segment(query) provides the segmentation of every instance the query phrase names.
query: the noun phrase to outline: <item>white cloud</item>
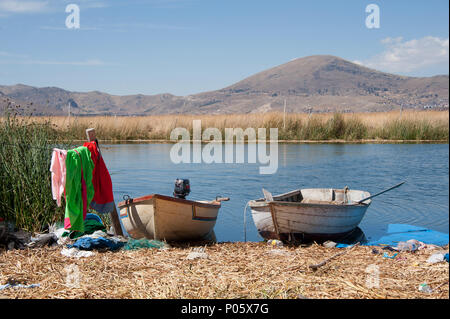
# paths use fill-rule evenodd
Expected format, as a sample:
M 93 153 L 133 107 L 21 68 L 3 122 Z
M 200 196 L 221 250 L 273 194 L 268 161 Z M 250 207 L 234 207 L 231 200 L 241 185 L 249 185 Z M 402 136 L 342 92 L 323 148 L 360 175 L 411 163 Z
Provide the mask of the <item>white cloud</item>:
M 9 0 L 0 0 L 0 12 L 13 13 L 33 13 L 45 11 L 48 7 L 50 1 L 33 1 L 27 0 L 29 1 Z
M 404 41 L 402 37 L 392 38 L 385 38 L 380 42 L 387 48 L 383 52 L 364 61 L 354 61 L 354 62 L 371 68 L 388 72 L 395 72 L 406 73 L 426 69 L 424 68 L 442 64 L 448 64 L 449 58 L 449 38 L 443 39 L 431 36 Z
M 84 66 L 101 66 L 106 65 L 103 61 L 96 59 L 90 59 L 92 60 L 80 61 L 51 61 L 33 60 L 29 60 L 21 61 L 20 64 L 26 64 L 45 65 L 63 65 Z
M 67 4 L 72 3 L 76 3 L 83 9 L 87 9 L 106 8 L 109 4 L 105 1 L 83 0 L 24 0 L 0 0 L 0 17 L 5 17 L 12 14 L 35 13 L 54 12 L 58 10 L 62 10 Z
M 18 58 L 20 59 L 8 60 L 10 59 L 2 60 L 0 58 L 0 64 L 4 64 L 27 65 L 57 65 L 80 66 L 98 66 L 115 65 L 110 63 L 105 63 L 104 61 L 97 59 L 90 59 L 82 61 L 83 60 L 77 61 L 66 61 L 44 60 L 39 60 L 29 59 L 27 56 L 13 55 L 6 52 L 0 52 L 0 57 L 10 58 L 11 57 Z

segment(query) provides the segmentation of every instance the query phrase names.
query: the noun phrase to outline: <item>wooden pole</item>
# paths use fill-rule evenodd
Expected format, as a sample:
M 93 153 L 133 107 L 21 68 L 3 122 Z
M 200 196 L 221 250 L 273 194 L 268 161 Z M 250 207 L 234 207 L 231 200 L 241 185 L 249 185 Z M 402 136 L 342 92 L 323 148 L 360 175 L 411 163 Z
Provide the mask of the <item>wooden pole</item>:
M 283 127 L 285 130 L 286 126 L 286 99 L 284 99 L 284 110 L 283 123 Z
M 114 204 L 114 208 L 113 212 L 110 213 L 110 216 L 114 231 L 114 234 L 118 236 L 123 236 L 123 234 L 122 230 L 115 203 Z M 87 140 L 90 142 L 95 141 L 98 147 L 98 141 L 96 138 L 95 128 L 91 128 L 86 130 Z

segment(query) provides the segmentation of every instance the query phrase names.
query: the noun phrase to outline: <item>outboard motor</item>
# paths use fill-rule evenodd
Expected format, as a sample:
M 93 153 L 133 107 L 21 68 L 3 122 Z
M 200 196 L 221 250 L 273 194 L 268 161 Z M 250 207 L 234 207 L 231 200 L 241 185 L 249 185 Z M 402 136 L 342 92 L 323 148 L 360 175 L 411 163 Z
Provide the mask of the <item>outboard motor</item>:
M 176 179 L 175 184 L 173 195 L 174 197 L 178 198 L 185 199 L 186 196 L 189 195 L 190 191 L 190 184 L 188 179 Z

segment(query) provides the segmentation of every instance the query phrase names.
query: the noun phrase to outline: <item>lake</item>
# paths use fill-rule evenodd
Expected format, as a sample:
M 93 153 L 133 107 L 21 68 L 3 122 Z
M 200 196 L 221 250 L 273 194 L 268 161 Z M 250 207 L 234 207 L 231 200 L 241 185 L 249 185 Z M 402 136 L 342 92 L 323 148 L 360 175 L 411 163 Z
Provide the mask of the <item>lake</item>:
M 134 197 L 155 193 L 172 195 L 175 178 L 189 179 L 191 184 L 191 193 L 187 198 L 193 200 L 212 200 L 217 196 L 230 197 L 230 201 L 222 203 L 215 229 L 217 241 L 244 241 L 244 208 L 249 200 L 262 197 L 262 186 L 274 194 L 281 193 L 300 188 L 342 188 L 347 186 L 351 189 L 365 190 L 373 194 L 402 181 L 407 182 L 399 188 L 374 198 L 360 226 L 367 239 L 375 239 L 385 233 L 388 224 L 407 224 L 425 227 L 445 233 L 449 233 L 449 144 L 278 144 L 278 171 L 272 175 L 259 175 L 260 164 L 203 164 L 173 164 L 169 154 L 173 144 L 114 144 L 102 146 L 102 153 L 112 178 L 116 203 L 122 200 L 124 194 Z M 248 208 L 247 213 L 246 233 L 248 241 L 259 241 L 263 239 L 258 235 Z

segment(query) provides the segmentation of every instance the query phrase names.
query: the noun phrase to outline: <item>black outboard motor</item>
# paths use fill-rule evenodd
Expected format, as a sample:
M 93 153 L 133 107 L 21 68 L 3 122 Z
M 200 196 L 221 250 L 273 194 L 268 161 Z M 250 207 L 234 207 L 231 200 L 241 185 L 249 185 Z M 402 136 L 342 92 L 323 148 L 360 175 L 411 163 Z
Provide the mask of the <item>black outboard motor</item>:
M 175 184 L 175 186 L 173 196 L 177 198 L 185 199 L 186 196 L 189 195 L 190 191 L 190 184 L 188 179 L 176 179 Z

